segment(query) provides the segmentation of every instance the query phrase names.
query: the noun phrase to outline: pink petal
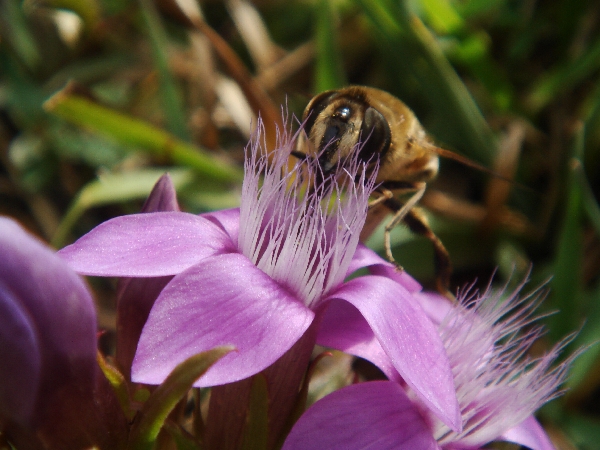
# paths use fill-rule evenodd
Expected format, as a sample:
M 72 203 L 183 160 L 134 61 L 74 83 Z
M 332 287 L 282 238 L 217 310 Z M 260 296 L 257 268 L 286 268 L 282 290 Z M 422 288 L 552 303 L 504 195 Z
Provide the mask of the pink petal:
M 177 274 L 205 258 L 212 255 L 235 251 L 236 247 L 226 233 L 208 220 L 191 214 L 180 212 L 157 212 L 123 216 L 115 218 L 101 224 L 72 244 L 59 251 L 59 255 L 76 271 L 86 275 L 132 277 L 153 277 Z
M 518 425 L 505 432 L 499 439 L 525 446 L 533 450 L 554 450 L 555 448 L 545 431 L 536 419 L 532 415 Z
M 380 381 L 352 385 L 334 392 L 315 403 L 304 413 L 293 427 L 284 444 L 283 450 L 311 450 L 317 448 L 336 450 L 361 450 L 365 449 L 382 450 L 390 449 L 407 450 L 435 450 L 439 447 L 419 412 L 413 405 L 399 385 L 392 382 Z
M 427 315 L 436 325 L 440 325 L 448 314 L 452 311 L 453 305 L 449 299 L 435 292 L 418 292 L 413 295 L 419 302 L 422 308 Z
M 400 381 L 401 379 L 390 359 L 382 348 L 369 325 L 359 311 L 352 305 L 345 301 L 335 299 L 329 302 L 321 320 L 321 324 L 317 339 L 318 344 L 345 352 L 365 359 L 376 365 L 391 380 Z
M 240 220 L 240 208 L 232 208 L 234 209 L 221 210 L 203 214 L 201 216 L 211 221 L 216 225 L 223 229 L 230 237 L 232 241 L 237 245 L 239 232 Z
M 165 288 L 156 300 L 142 333 L 132 368 L 132 380 L 152 384 L 161 383 L 178 363 L 193 355 L 221 345 L 233 345 L 238 349 L 217 362 L 195 385 L 199 387 L 218 385 L 235 381 L 254 375 L 270 365 L 288 350 L 303 334 L 314 318 L 314 313 L 251 263 L 245 256 L 237 254 L 226 254 L 208 258 L 174 278 Z
M 35 330 L 36 326 L 20 301 L 12 296 L 10 291 L 0 278 L 0 361 L 3 361 L 0 365 L 0 417 L 8 417 L 22 424 L 29 422 L 34 411 L 35 402 L 38 397 L 42 363 L 40 352 L 41 343 L 38 341 Z
M 154 186 L 143 206 L 141 211 L 146 213 L 164 211 L 180 211 L 179 205 L 177 199 L 175 187 L 168 173 L 161 176 Z
M 375 252 L 362 244 L 359 244 L 354 255 L 348 271 L 348 275 L 361 268 L 368 267 L 371 274 L 376 275 L 384 276 L 397 282 L 410 292 L 418 292 L 422 290 L 421 285 L 405 271 L 399 269 L 393 264 L 383 259 Z
M 91 396 L 97 366 L 96 357 L 96 317 L 94 304 L 90 294 L 81 278 L 68 267 L 53 251 L 31 236 L 13 220 L 0 217 L 0 313 L 3 317 L 0 321 L 0 406 L 0 412 L 4 412 L 4 404 L 7 408 L 16 397 L 22 397 L 23 404 L 14 412 L 19 420 L 25 419 L 34 394 L 36 403 L 33 412 L 33 420 L 45 414 L 49 398 L 59 393 L 64 399 Z M 39 385 L 34 384 L 38 379 Z
M 460 431 L 462 426 L 459 407 L 455 392 L 454 381 L 444 346 L 436 328 L 426 315 L 413 296 L 401 286 L 387 278 L 376 276 L 365 276 L 350 280 L 330 296 L 348 301 L 358 309 L 370 326 L 381 345 L 402 377 L 440 420 L 456 431 Z

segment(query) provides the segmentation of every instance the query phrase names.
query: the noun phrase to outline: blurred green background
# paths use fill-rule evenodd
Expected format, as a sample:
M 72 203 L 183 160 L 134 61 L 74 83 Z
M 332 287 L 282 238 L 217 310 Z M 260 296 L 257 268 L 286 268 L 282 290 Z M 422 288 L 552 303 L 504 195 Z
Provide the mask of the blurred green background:
M 550 291 L 543 308 L 556 313 L 544 319 L 549 331 L 539 347 L 540 352 L 571 332 L 580 331 L 565 353 L 600 340 L 600 169 L 600 5 L 597 1 L 421 0 L 305 0 L 215 1 L 177 0 L 1 0 L 0 5 L 0 214 L 13 216 L 41 238 L 60 248 L 109 217 L 138 211 L 155 180 L 167 170 L 173 176 L 183 208 L 194 213 L 235 206 L 239 203 L 244 148 L 259 112 L 266 123 L 269 142 L 274 142 L 274 123 L 281 122 L 282 106 L 299 117 L 310 98 L 319 91 L 355 84 L 375 86 L 395 94 L 410 106 L 438 144 L 488 167 L 512 183 L 449 160 L 442 160 L 440 174 L 421 203 L 434 229 L 448 248 L 454 265 L 453 288 L 475 280 L 484 288 L 497 267 L 495 282 L 520 279 L 531 269 L 532 288 L 549 279 Z M 539 414 L 558 448 L 596 449 L 600 440 L 600 346 L 592 345 L 574 364 L 564 397 L 549 404 Z M 432 286 L 433 254 L 428 242 L 398 227 L 393 236 L 396 259 L 425 286 Z M 110 286 L 97 282 L 101 327 L 111 330 L 114 323 Z M 380 229 L 368 243 L 381 252 L 383 240 Z

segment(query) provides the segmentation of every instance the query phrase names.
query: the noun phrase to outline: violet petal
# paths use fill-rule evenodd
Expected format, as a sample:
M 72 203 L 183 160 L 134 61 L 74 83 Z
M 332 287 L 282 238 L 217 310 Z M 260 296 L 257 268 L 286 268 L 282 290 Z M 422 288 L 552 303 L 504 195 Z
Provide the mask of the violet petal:
M 423 418 L 402 389 L 397 383 L 385 381 L 375 381 L 348 386 L 332 393 L 315 403 L 304 413 L 293 427 L 284 444 L 283 450 L 311 450 L 317 448 L 348 450 L 370 449 L 377 450 L 393 449 L 404 450 L 435 450 L 439 448 Z
M 91 393 L 96 372 L 96 316 L 92 298 L 81 278 L 76 274 L 51 250 L 28 234 L 13 220 L 0 217 L 0 277 L 1 301 L 6 312 L 26 316 L 37 342 L 41 359 L 39 394 L 34 413 L 37 417 L 45 413 L 45 401 L 51 392 L 63 391 L 64 396 L 71 392 L 81 396 L 81 392 Z M 2 347 L 16 350 L 20 347 L 31 347 L 30 337 L 15 334 L 12 341 L 2 343 Z M 22 380 L 16 382 L 21 388 L 36 391 L 39 386 L 24 386 Z M 31 394 L 24 392 L 13 393 L 26 399 Z M 3 379 L 1 385 L 7 386 L 12 382 Z M 34 350 L 28 357 L 38 358 Z M 21 327 L 21 332 L 30 333 Z M 13 302 L 11 306 L 4 302 Z M 30 377 L 30 382 L 36 381 Z
M 226 254 L 208 258 L 174 278 L 165 288 L 156 300 L 142 333 L 132 368 L 132 380 L 155 385 L 163 381 L 178 363 L 193 355 L 220 345 L 233 345 L 238 349 L 217 362 L 195 385 L 199 387 L 219 385 L 243 379 L 259 372 L 274 362 L 292 346 L 302 335 L 314 318 L 314 313 L 251 263 L 247 258 L 239 254 Z
M 413 294 L 427 315 L 437 327 L 441 324 L 446 317 L 453 309 L 453 304 L 449 299 L 435 292 L 418 292 Z
M 377 276 L 365 276 L 350 280 L 339 288 L 331 297 L 346 300 L 357 308 L 369 324 L 379 342 L 402 377 L 440 420 L 455 430 L 460 430 L 462 425 L 460 412 L 454 386 L 454 381 L 446 351 L 436 328 L 410 293 L 401 286 L 388 278 Z
M 532 416 L 530 416 L 518 425 L 505 432 L 499 439 L 525 446 L 533 450 L 554 450 L 555 448 L 544 430 L 537 420 Z
M 232 209 L 222 210 L 201 214 L 201 216 L 211 221 L 224 230 L 230 237 L 232 241 L 237 245 L 239 232 L 240 220 L 240 208 L 234 208 Z
M 317 339 L 318 344 L 345 352 L 365 359 L 376 365 L 391 380 L 399 381 L 402 380 L 390 359 L 382 348 L 369 325 L 359 311 L 351 304 L 345 301 L 335 299 L 328 302 L 327 308 L 323 315 Z
M 234 251 L 236 247 L 226 233 L 211 222 L 195 215 L 181 212 L 158 212 L 121 216 L 102 223 L 74 243 L 59 251 L 59 255 L 76 271 L 82 274 L 100 276 L 141 277 L 153 277 L 171 275 L 179 273 L 205 258 L 212 255 Z
M 35 330 L 35 324 L 31 323 L 31 318 L 19 300 L 13 297 L 2 279 L 0 277 L 0 359 L 1 363 L 0 368 L 0 417 L 10 417 L 19 423 L 26 423 L 30 421 L 32 415 L 39 390 L 40 373 L 42 364 L 39 345 Z
M 169 174 L 167 173 L 161 176 L 154 186 L 143 206 L 141 212 L 148 213 L 148 212 L 169 211 L 180 211 L 179 205 L 177 199 L 175 187 Z
M 361 268 L 368 267 L 371 274 L 376 275 L 384 276 L 393 280 L 400 284 L 410 292 L 418 292 L 422 290 L 422 286 L 404 270 L 400 270 L 393 264 L 383 259 L 375 252 L 360 243 L 357 247 L 348 271 L 348 275 Z

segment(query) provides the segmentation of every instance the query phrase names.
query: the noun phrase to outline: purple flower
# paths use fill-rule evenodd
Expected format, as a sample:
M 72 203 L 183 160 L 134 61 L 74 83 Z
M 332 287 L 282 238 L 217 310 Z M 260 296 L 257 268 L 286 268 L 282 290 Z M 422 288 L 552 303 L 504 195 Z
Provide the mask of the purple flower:
M 533 313 L 542 297 L 539 290 L 523 298 L 518 296 L 524 282 L 504 299 L 503 292 L 492 293 L 490 289 L 480 296 L 463 293 L 459 305 L 453 305 L 446 299 L 436 294 L 417 293 L 425 309 L 439 328 L 453 371 L 457 396 L 460 405 L 463 427 L 461 431 L 452 430 L 429 412 L 418 397 L 397 382 L 386 381 L 357 384 L 344 388 L 329 395 L 312 405 L 294 426 L 284 446 L 286 450 L 312 448 L 312 442 L 319 442 L 324 448 L 339 449 L 375 448 L 380 449 L 435 449 L 439 448 L 474 449 L 496 440 L 512 441 L 536 450 L 553 449 L 550 440 L 532 414 L 543 404 L 559 395 L 558 387 L 564 381 L 571 358 L 556 367 L 551 368 L 565 342 L 561 343 L 540 358 L 530 360 L 525 354 L 542 331 L 540 325 L 527 329 L 536 319 Z
M 15 222 L 8 218 L 0 217 L 0 349 L 0 415 L 9 416 L 22 423 L 32 423 L 40 413 L 49 389 L 60 388 L 62 384 L 76 383 L 78 389 L 91 391 L 96 367 L 96 318 L 93 301 L 82 280 L 58 257 L 47 248 L 29 235 Z
M 335 177 L 319 183 L 322 174 L 308 160 L 290 170 L 286 170 L 293 143 L 286 134 L 280 149 L 272 154 L 270 163 L 262 147 L 261 124 L 250 146 L 240 208 L 198 216 L 180 212 L 162 212 L 118 217 L 102 224 L 60 253 L 76 271 L 90 275 L 129 277 L 151 277 L 174 276 L 157 298 L 142 332 L 132 369 L 133 381 L 152 384 L 161 383 L 176 365 L 191 355 L 225 344 L 233 344 L 238 350 L 219 360 L 195 385 L 214 386 L 241 380 L 260 372 L 275 362 L 299 340 L 313 323 L 318 327 L 327 310 L 343 309 L 359 315 L 391 364 L 436 415 L 453 429 L 460 430 L 460 419 L 449 362 L 437 330 L 412 295 L 421 287 L 406 274 L 397 272 L 394 267 L 357 243 L 366 216 L 369 196 L 374 186 L 372 179 L 366 179 L 363 164 L 356 161 L 340 166 Z M 348 275 L 362 267 L 370 267 L 372 273 L 345 281 Z M 342 350 L 353 343 L 346 340 L 337 347 Z M 344 327 L 344 316 L 335 325 Z
M 125 433 L 125 419 L 108 384 L 98 369 L 96 358 L 96 317 L 93 300 L 82 279 L 68 267 L 66 263 L 47 247 L 27 233 L 14 220 L 0 216 L 0 339 L 0 420 L 9 439 L 17 448 L 79 448 L 99 445 L 108 448 L 113 446 L 118 434 Z

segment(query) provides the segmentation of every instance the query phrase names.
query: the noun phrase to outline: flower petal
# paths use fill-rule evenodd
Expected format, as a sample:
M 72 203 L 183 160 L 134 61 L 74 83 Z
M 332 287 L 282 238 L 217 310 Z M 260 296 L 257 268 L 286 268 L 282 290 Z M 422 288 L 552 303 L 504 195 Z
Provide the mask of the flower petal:
M 413 296 L 404 288 L 388 278 L 377 276 L 365 276 L 351 280 L 340 287 L 331 297 L 346 300 L 357 308 L 369 324 L 382 347 L 402 377 L 440 420 L 455 430 L 461 430 L 461 417 L 454 387 L 454 381 L 444 346 L 436 328 L 426 315 Z
M 0 368 L 0 417 L 10 417 L 19 423 L 27 423 L 31 418 L 39 390 L 39 386 L 41 366 L 40 344 L 37 339 L 35 331 L 35 325 L 31 323 L 31 318 L 18 299 L 14 298 L 2 279 L 0 279 L 0 359 L 1 363 Z
M 317 448 L 347 450 L 369 449 L 432 450 L 439 448 L 428 427 L 421 415 L 397 383 L 382 381 L 377 381 L 352 385 L 334 392 L 315 403 L 304 413 L 293 427 L 284 444 L 283 450 L 310 450 Z
M 169 174 L 165 172 L 155 184 L 152 190 L 144 204 L 141 211 L 146 213 L 164 211 L 180 211 L 179 205 L 177 199 L 175 187 Z
M 157 212 L 128 215 L 115 218 L 101 224 L 72 244 L 59 251 L 59 255 L 77 272 L 88 275 L 132 277 L 151 277 L 171 275 L 179 273 L 205 258 L 212 255 L 235 251 L 236 247 L 226 233 L 207 219 L 183 212 Z
M 208 258 L 174 278 L 165 288 L 156 301 L 142 332 L 132 369 L 132 379 L 137 382 L 156 384 L 162 382 L 178 363 L 193 355 L 220 345 L 234 345 L 238 350 L 219 360 L 194 386 L 212 386 L 237 381 L 257 373 L 272 364 L 300 338 L 314 318 L 314 313 L 302 304 L 251 263 L 245 256 L 237 254 L 226 254 Z
M 554 450 L 555 448 L 544 430 L 537 420 L 532 416 L 530 416 L 518 425 L 505 432 L 499 439 L 525 446 L 533 450 Z
M 237 246 L 240 223 L 240 208 L 235 208 L 231 209 L 215 211 L 199 215 L 211 221 L 224 230 L 230 237 L 233 243 Z
M 435 292 L 418 292 L 413 295 L 419 302 L 423 310 L 434 324 L 439 326 L 450 312 L 453 310 L 453 304 L 449 299 Z
M 329 302 L 321 320 L 321 324 L 317 338 L 317 343 L 323 346 L 330 347 L 365 359 L 371 362 L 381 369 L 388 378 L 399 382 L 401 378 L 375 336 L 371 328 L 359 311 L 352 305 L 345 301 L 334 299 Z
M 393 264 L 383 259 L 375 252 L 360 243 L 357 247 L 348 271 L 348 275 L 359 269 L 368 267 L 371 274 L 376 275 L 384 276 L 397 282 L 410 292 L 418 292 L 422 290 L 422 286 L 404 270 L 400 270 Z
M 33 373 L 37 364 L 34 360 L 41 357 L 40 388 L 33 414 L 38 417 L 46 413 L 47 401 L 53 394 L 60 393 L 66 398 L 70 395 L 82 397 L 84 392 L 91 394 L 96 373 L 96 316 L 92 298 L 81 278 L 76 274 L 51 250 L 28 234 L 13 220 L 0 217 L 0 298 L 2 304 L 2 356 L 8 354 L 7 359 L 1 358 L 3 365 L 9 366 L 2 370 L 0 376 L 2 388 L 7 388 L 11 385 L 38 391 L 38 385 L 24 385 L 26 380 L 7 379 L 13 372 L 8 361 L 17 361 L 23 357 L 10 353 L 32 348 L 34 338 L 37 342 L 39 356 L 34 350 L 25 356 L 32 359 L 33 367 L 25 367 L 20 377 L 29 377 L 28 382 L 34 382 L 37 376 Z M 25 402 L 31 393 L 20 391 L 10 395 L 22 395 Z M 12 315 L 16 322 L 9 326 L 5 322 L 10 320 L 4 313 Z

